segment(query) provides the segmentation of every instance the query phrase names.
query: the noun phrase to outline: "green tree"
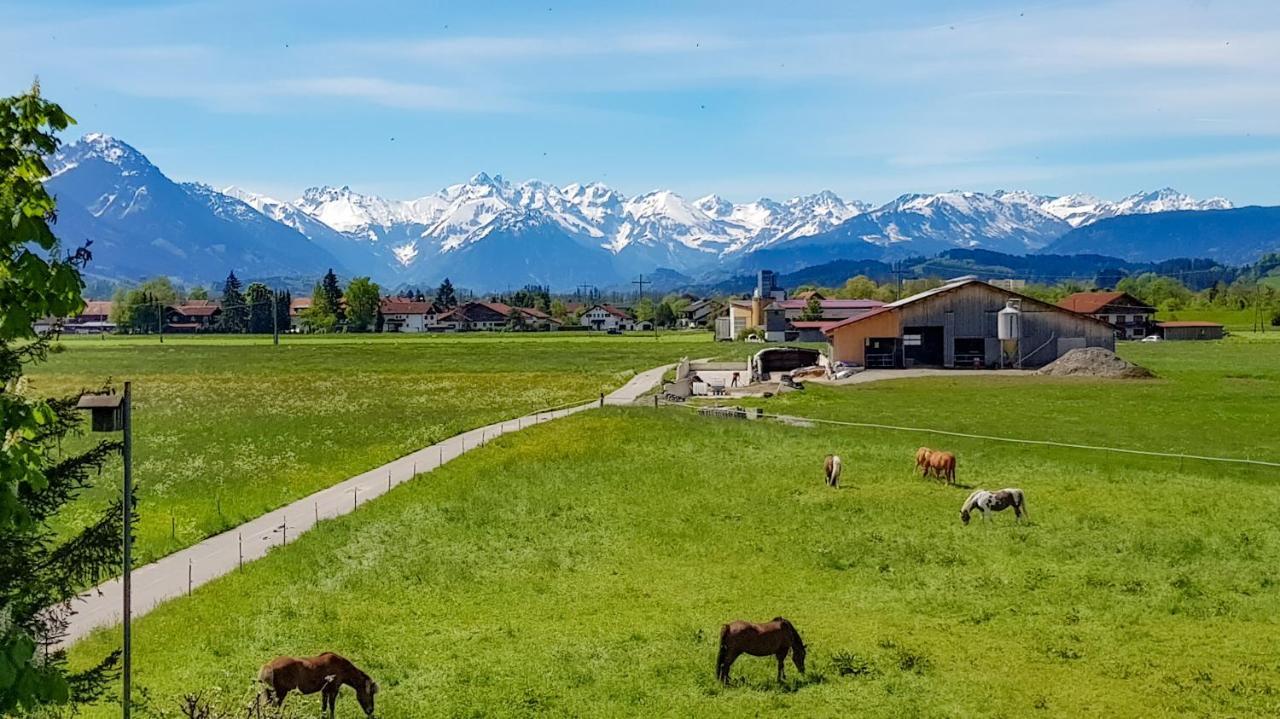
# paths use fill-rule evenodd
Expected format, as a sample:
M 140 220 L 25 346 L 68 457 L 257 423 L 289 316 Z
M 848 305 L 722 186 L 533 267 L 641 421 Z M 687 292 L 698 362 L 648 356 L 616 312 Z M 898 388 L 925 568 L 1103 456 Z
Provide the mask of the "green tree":
M 356 277 L 348 284 L 346 293 L 347 307 L 348 329 L 359 332 L 367 331 L 375 324 L 381 300 L 381 288 L 368 277 Z
M 458 305 L 458 301 L 454 287 L 449 279 L 445 278 L 439 286 L 436 293 L 435 299 L 435 303 L 438 307 L 446 309 L 452 309 Z
M 672 327 L 675 323 L 675 313 L 670 304 L 666 301 L 662 301 L 655 306 L 654 313 L 654 321 L 656 326 L 663 327 Z
M 201 285 L 193 288 L 188 294 L 188 298 L 191 300 L 206 300 L 211 299 L 207 288 Z
M 85 527 L 68 537 L 65 522 L 53 523 L 61 509 L 91 486 L 97 470 L 120 445 L 106 441 L 79 455 L 65 450 L 64 439 L 77 432 L 81 422 L 74 398 L 40 399 L 19 391 L 25 366 L 45 360 L 52 336 L 35 334 L 32 323 L 39 318 L 72 316 L 84 308 L 81 269 L 91 258 L 87 245 L 65 255 L 51 230 L 57 206 L 42 184 L 50 175 L 44 159 L 59 147 L 54 133 L 65 129 L 73 120 L 57 105 L 43 99 L 36 84 L 27 94 L 0 100 L 0 284 L 0 437 L 0 589 L 0 716 L 37 714 L 44 707 L 90 702 L 101 694 L 119 655 L 113 653 L 85 671 L 69 670 L 63 652 L 50 647 L 65 631 L 77 590 L 114 570 L 120 561 L 121 506 L 118 501 L 88 521 Z
M 241 281 L 230 271 L 224 285 L 221 303 L 221 312 L 218 318 L 217 325 L 218 331 L 226 333 L 244 333 L 248 328 L 248 309 L 244 296 L 241 291 Z
M 268 286 L 260 282 L 252 282 L 245 290 L 245 300 L 248 305 L 247 324 L 247 332 L 257 334 L 264 334 L 272 332 L 273 319 L 272 292 Z
M 562 300 L 558 298 L 551 302 L 550 309 L 550 314 L 557 320 L 563 323 L 568 319 L 569 313 L 566 303 Z
M 512 307 L 509 311 L 507 318 L 507 329 L 513 331 L 520 331 L 525 329 L 526 325 L 524 314 L 516 307 Z
M 336 327 L 338 322 L 336 314 L 330 303 L 329 297 L 321 284 L 317 283 L 313 288 L 311 306 L 301 313 L 302 320 L 308 332 L 330 332 Z
M 654 311 L 655 313 L 654 303 L 647 297 L 641 297 L 633 309 L 633 314 L 637 321 L 641 322 L 654 320 Z
M 836 296 L 843 299 L 872 299 L 877 297 L 879 286 L 875 281 L 864 275 L 858 275 L 847 280 L 842 288 L 836 291 Z
M 806 303 L 806 307 L 802 312 L 799 319 L 803 321 L 817 321 L 823 319 L 823 311 L 820 300 L 816 297 L 810 297 Z

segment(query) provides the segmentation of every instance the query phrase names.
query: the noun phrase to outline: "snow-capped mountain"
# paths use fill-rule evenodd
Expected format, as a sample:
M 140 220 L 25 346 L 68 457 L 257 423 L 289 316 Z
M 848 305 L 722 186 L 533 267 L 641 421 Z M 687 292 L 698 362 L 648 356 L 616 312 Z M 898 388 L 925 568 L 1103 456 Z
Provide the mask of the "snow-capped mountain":
M 322 272 L 330 266 L 341 269 L 342 263 L 298 232 L 271 219 L 246 204 L 198 183 L 174 183 L 130 145 L 102 134 L 90 134 L 80 142 L 64 147 L 47 160 L 53 176 L 45 184 L 58 203 L 59 218 L 53 230 L 67 245 L 77 245 L 92 240 L 93 261 L 87 270 L 97 276 L 134 279 L 163 274 L 203 281 L 218 281 L 232 270 L 256 276 L 272 276 Z
M 1158 213 L 1167 211 L 1230 209 L 1235 206 L 1228 200 L 1218 196 L 1201 201 L 1168 187 L 1150 192 L 1139 192 L 1117 201 L 1107 201 L 1088 194 L 1074 194 L 1062 196 L 1041 196 L 1019 191 L 994 193 L 996 197 L 1004 201 L 1030 205 L 1067 222 L 1073 227 L 1081 227 L 1106 218 L 1124 215 Z
M 414 200 L 390 200 L 342 187 L 314 187 L 288 202 L 233 186 L 217 191 L 198 183 L 174 184 L 133 147 L 95 133 L 48 158 L 53 175 L 47 183 L 60 199 L 58 233 L 69 243 L 94 238 L 95 273 L 133 278 L 146 274 L 166 274 L 185 279 L 218 279 L 229 270 L 256 275 L 315 275 L 332 266 L 351 275 L 368 275 L 387 285 L 430 284 L 446 276 L 479 290 L 535 282 L 560 286 L 580 282 L 609 285 L 660 269 L 690 277 L 762 266 L 784 271 L 833 260 L 881 259 L 930 254 L 960 246 L 1021 254 L 1040 250 L 1077 227 L 1121 216 L 1231 207 L 1225 199 L 1196 200 L 1169 189 L 1107 201 L 1085 195 L 1043 196 L 1024 192 L 907 194 L 876 208 L 825 191 L 781 201 L 766 198 L 739 204 L 711 194 L 692 201 L 662 188 L 631 197 L 600 183 L 556 185 L 536 180 L 515 183 L 483 173 Z

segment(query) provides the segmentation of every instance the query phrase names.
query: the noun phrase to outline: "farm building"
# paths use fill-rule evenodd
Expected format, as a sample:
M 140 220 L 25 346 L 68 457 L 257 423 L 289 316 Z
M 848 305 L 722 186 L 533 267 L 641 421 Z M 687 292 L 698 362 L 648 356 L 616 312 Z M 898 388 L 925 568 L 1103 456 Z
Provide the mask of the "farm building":
M 1157 329 L 1165 340 L 1215 340 L 1224 338 L 1224 326 L 1218 323 L 1199 321 L 1169 321 L 1156 324 Z
M 690 302 L 678 315 L 678 326 L 685 328 L 705 327 L 720 307 L 715 301 L 708 299 L 698 299 Z
M 418 333 L 429 331 L 436 328 L 436 318 L 440 314 L 432 301 L 417 301 L 396 297 L 388 297 L 381 300 L 379 311 L 382 321 L 382 332 L 391 332 Z
M 292 298 L 289 311 L 290 331 L 300 331 L 302 326 L 302 313 L 311 307 L 312 301 L 311 297 L 304 297 L 300 298 Z
M 630 314 L 612 305 L 597 304 L 584 311 L 580 320 L 583 325 L 597 331 L 622 330 L 629 330 L 634 328 L 635 320 Z
M 988 284 L 972 277 L 964 277 L 826 327 L 824 332 L 830 344 L 832 360 L 869 367 L 895 368 L 908 367 L 990 367 L 1005 366 L 1036 367 L 1048 364 L 1073 348 L 1100 347 L 1115 350 L 1115 328 L 1109 323 Z M 997 322 L 1001 314 L 1018 316 L 1010 321 L 1015 339 L 1003 339 Z
M 116 324 L 110 321 L 110 316 L 112 309 L 112 301 L 91 300 L 86 302 L 85 308 L 76 316 L 68 319 L 63 323 L 62 332 L 70 334 L 97 334 L 116 331 Z
M 1090 315 L 1116 326 L 1119 337 L 1123 339 L 1142 338 L 1152 333 L 1155 308 L 1126 292 L 1082 292 L 1069 295 L 1058 303 L 1060 307 L 1078 313 Z
M 513 307 L 504 303 L 472 301 L 460 305 L 438 316 L 436 320 L 443 330 L 456 331 L 502 330 L 512 326 L 514 322 L 520 322 L 525 329 L 544 330 L 559 328 L 560 323 L 545 312 L 533 308 Z
M 213 327 L 222 311 L 217 302 L 212 300 L 194 300 L 165 309 L 166 317 L 165 332 L 196 332 L 207 331 Z

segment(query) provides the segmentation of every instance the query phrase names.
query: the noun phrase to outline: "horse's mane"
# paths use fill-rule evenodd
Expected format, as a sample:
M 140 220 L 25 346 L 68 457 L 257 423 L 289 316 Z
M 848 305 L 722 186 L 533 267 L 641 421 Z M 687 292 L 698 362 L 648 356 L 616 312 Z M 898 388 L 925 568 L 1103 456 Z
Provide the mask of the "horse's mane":
M 988 491 L 983 489 L 977 489 L 969 495 L 964 504 L 961 511 L 971 510 L 976 503 L 976 499 L 980 493 Z
M 805 645 L 798 631 L 790 621 L 783 617 L 779 616 L 772 620 L 778 622 L 785 629 L 799 648 L 804 649 Z

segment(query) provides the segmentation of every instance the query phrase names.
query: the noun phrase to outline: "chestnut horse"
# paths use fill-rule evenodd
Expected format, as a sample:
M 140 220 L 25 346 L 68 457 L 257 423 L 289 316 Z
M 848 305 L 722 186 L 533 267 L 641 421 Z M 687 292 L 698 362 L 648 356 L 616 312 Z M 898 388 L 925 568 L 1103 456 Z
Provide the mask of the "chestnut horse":
M 770 622 L 759 624 L 743 621 L 734 621 L 722 626 L 716 670 L 718 679 L 725 685 L 729 684 L 731 666 L 739 655 L 745 653 L 754 656 L 775 656 L 777 661 L 777 678 L 779 682 L 784 681 L 784 662 L 789 652 L 797 669 L 803 674 L 805 670 L 806 647 L 794 626 L 786 618 L 776 617 Z
M 944 480 L 949 484 L 955 484 L 956 476 L 956 459 L 953 453 L 942 451 L 932 451 L 929 457 L 929 470 L 934 476 Z
M 840 477 L 842 470 L 842 463 L 841 458 L 837 455 L 827 455 L 825 459 L 824 468 L 827 486 L 838 488 Z
M 336 654 L 327 652 L 313 657 L 296 658 L 292 657 L 279 657 L 265 664 L 260 670 L 257 680 L 266 686 L 263 690 L 269 702 L 274 702 L 276 706 L 282 706 L 286 696 L 291 691 L 296 690 L 303 695 L 312 694 L 318 691 L 322 693 L 322 714 L 327 710 L 329 719 L 333 719 L 337 697 L 343 684 L 352 687 L 363 710 L 369 718 L 373 716 L 375 697 L 379 689 L 378 684 L 348 660 Z

